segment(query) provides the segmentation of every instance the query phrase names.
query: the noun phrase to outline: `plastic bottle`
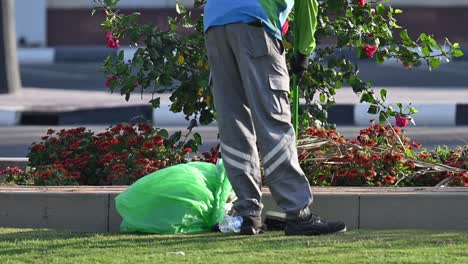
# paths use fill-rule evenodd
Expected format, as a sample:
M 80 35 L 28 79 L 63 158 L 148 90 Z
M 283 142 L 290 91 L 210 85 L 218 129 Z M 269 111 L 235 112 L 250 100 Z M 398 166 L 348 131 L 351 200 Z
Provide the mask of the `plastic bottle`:
M 241 224 L 242 226 L 243 218 L 240 216 L 233 217 L 231 216 L 225 215 L 223 220 L 219 225 L 219 230 L 224 233 L 234 232 L 236 233 L 240 232 Z

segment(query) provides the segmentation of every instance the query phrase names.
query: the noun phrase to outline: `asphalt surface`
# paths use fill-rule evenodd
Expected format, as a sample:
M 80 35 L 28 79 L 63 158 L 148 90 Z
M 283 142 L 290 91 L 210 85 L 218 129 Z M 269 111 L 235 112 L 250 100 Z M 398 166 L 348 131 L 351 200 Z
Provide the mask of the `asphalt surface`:
M 73 128 L 71 127 L 28 126 L 18 126 L 16 127 L 0 127 L 0 157 L 25 157 L 28 152 L 28 148 L 32 142 L 39 142 L 41 137 L 46 134 L 47 129 L 51 128 L 58 130 L 65 128 Z M 459 146 L 464 146 L 468 145 L 468 127 L 433 127 L 429 128 L 423 127 L 410 127 L 406 129 L 407 136 L 412 139 L 423 143 L 423 147 L 431 149 L 438 145 L 446 145 L 452 148 Z M 208 150 L 218 143 L 217 137 L 218 135 L 216 127 L 201 127 L 194 130 L 200 133 L 204 143 L 200 151 Z M 347 138 L 351 138 L 356 137 L 361 127 L 354 127 L 345 126 L 338 127 L 338 131 Z M 86 126 L 97 133 L 104 131 L 107 126 Z M 186 131 L 184 127 L 167 127 L 166 129 L 171 133 L 175 131 Z
M 382 86 L 387 87 L 400 86 L 405 86 L 414 88 L 447 87 L 451 87 L 463 89 L 468 89 L 468 61 L 458 61 L 448 64 L 442 64 L 440 68 L 432 71 L 423 66 L 416 69 L 406 69 L 401 65 L 397 63 L 391 63 L 377 66 L 374 62 L 364 61 L 359 64 L 361 77 L 372 82 L 373 86 Z M 21 65 L 21 75 L 23 86 L 28 87 L 37 87 L 63 89 L 92 90 L 99 91 L 107 90 L 104 84 L 104 77 L 101 64 L 81 64 L 27 65 Z

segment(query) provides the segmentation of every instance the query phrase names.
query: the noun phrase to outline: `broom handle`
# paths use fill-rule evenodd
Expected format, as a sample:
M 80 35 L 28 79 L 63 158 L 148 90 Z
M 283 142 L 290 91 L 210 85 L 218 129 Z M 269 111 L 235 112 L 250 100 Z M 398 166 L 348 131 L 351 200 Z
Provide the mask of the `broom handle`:
M 293 110 L 293 126 L 296 133 L 296 139 L 297 141 L 298 134 L 298 130 L 299 110 L 299 88 L 297 84 L 297 78 L 296 74 L 293 74 L 292 79 L 292 90 Z

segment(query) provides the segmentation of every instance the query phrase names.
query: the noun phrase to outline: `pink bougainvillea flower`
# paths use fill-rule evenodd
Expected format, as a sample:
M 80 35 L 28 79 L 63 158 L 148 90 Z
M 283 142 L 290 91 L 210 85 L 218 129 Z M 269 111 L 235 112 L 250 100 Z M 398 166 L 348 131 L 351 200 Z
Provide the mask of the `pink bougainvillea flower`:
M 282 34 L 283 36 L 286 35 L 289 29 L 289 25 L 288 21 L 285 21 L 285 22 L 282 27 Z
M 363 50 L 366 55 L 371 58 L 372 58 L 377 50 L 377 46 L 367 44 L 363 46 Z
M 364 7 L 366 5 L 367 1 L 368 0 L 357 0 L 358 4 L 362 7 Z
M 405 116 L 398 115 L 397 117 L 396 115 L 396 124 L 398 127 L 402 127 L 403 128 L 407 126 L 409 122 L 409 118 Z
M 106 35 L 107 44 L 107 48 L 118 48 L 120 47 L 120 43 L 118 39 L 117 38 L 113 36 L 112 32 L 107 32 Z
M 187 154 L 192 152 L 192 149 L 190 148 L 186 148 L 182 151 Z
M 110 87 L 110 84 L 111 80 L 114 80 L 118 78 L 114 75 L 113 75 L 109 77 L 108 77 L 105 82 L 105 86 L 108 87 Z

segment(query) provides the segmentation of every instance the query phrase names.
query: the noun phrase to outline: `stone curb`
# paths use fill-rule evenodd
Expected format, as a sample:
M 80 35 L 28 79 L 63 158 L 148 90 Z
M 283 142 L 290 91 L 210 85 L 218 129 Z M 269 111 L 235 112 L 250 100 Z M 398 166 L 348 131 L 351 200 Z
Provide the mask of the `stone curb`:
M 463 230 L 468 229 L 468 210 L 463 210 L 468 202 L 468 188 L 365 188 L 347 187 L 329 188 L 313 187 L 314 203 L 311 208 L 313 212 L 329 220 L 342 219 L 350 229 L 427 229 L 446 230 L 450 229 Z M 0 227 L 25 228 L 39 228 L 62 229 L 85 232 L 118 232 L 121 219 L 114 206 L 116 196 L 127 188 L 125 186 L 91 187 L 0 187 L 0 223 Z M 264 188 L 263 193 L 264 213 L 271 211 L 279 211 L 268 190 Z
M 47 112 L 9 108 L 0 109 L 0 126 L 33 125 L 47 125 L 51 126 L 62 125 L 88 125 L 111 124 L 126 122 L 136 122 L 143 120 L 152 120 L 154 125 L 158 127 L 184 126 L 189 124 L 182 113 L 175 114 L 170 111 L 168 106 L 163 106 L 158 109 L 154 109 L 149 105 L 138 105 L 136 106 L 114 107 L 83 109 L 59 112 Z M 448 127 L 468 125 L 468 104 L 457 104 L 414 104 L 413 106 L 420 111 L 415 117 L 417 126 L 444 126 Z M 328 119 L 330 123 L 334 123 L 338 125 L 359 126 L 368 126 L 371 119 L 378 120 L 378 115 L 371 115 L 367 113 L 368 104 L 339 104 L 331 107 L 328 111 Z

